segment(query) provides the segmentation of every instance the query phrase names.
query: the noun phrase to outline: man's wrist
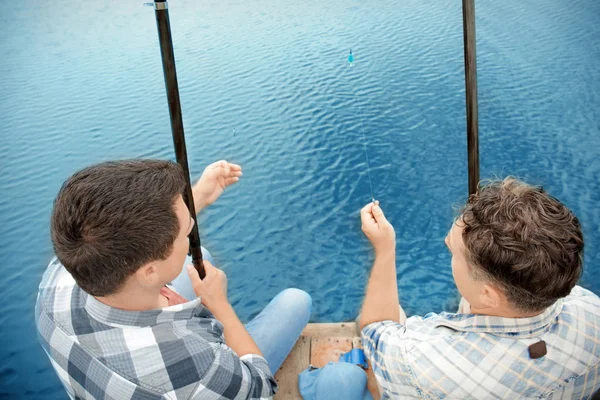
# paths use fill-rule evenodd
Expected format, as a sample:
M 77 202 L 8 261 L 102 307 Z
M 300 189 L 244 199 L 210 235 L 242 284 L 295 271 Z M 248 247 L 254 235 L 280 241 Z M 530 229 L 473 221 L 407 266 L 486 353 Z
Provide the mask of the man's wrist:
M 375 257 L 378 258 L 383 259 L 390 258 L 394 258 L 396 254 L 396 249 L 394 244 L 390 246 L 379 248 L 375 248 Z
M 202 196 L 196 185 L 192 188 L 192 193 L 194 201 L 194 206 L 196 214 L 198 214 L 202 209 L 206 207 L 205 201 L 203 201 Z

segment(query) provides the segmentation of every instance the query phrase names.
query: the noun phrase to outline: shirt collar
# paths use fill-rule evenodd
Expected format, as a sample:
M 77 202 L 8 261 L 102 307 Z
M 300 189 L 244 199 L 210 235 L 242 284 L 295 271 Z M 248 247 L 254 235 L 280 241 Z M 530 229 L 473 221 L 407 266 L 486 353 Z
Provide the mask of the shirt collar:
M 555 322 L 563 307 L 563 301 L 560 299 L 542 313 L 534 317 L 522 318 L 510 318 L 473 314 L 464 314 L 440 313 L 440 318 L 435 326 L 445 326 L 458 331 L 482 333 L 489 333 L 506 337 L 532 338 L 543 334 L 551 324 Z
M 156 309 L 144 311 L 128 311 L 111 307 L 99 301 L 93 296 L 89 295 L 80 289 L 79 291 L 86 310 L 93 318 L 105 324 L 113 326 L 133 326 L 142 327 L 153 326 L 160 323 L 171 322 L 189 319 L 193 317 L 213 317 L 210 313 L 201 303 L 200 298 L 181 304 L 160 309 Z

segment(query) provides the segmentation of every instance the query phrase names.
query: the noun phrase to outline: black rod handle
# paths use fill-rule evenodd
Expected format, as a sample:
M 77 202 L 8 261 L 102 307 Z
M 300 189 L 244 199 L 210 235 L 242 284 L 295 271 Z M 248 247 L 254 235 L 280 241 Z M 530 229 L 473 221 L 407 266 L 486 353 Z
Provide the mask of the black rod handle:
M 173 139 L 177 162 L 181 165 L 185 173 L 186 187 L 183 195 L 183 199 L 187 206 L 195 222 L 194 226 L 190 234 L 190 249 L 193 261 L 193 265 L 198 272 L 201 279 L 206 276 L 202 260 L 202 256 L 200 239 L 190 177 L 186 146 L 183 126 L 179 92 L 177 78 L 168 10 L 168 3 L 164 0 L 155 0 L 154 4 L 159 38 L 163 69 L 168 101 Z
M 465 71 L 466 99 L 467 135 L 468 159 L 468 173 L 469 195 L 474 194 L 477 190 L 480 178 L 479 173 L 478 113 L 477 88 L 476 46 L 475 13 L 475 9 L 474 0 L 462 0 L 463 22 Z

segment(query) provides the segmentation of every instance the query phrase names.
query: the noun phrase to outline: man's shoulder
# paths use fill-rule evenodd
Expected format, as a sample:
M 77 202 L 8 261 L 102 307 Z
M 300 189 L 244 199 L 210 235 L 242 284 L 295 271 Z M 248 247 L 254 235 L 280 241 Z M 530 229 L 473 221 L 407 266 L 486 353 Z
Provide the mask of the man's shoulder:
M 600 316 L 600 298 L 596 294 L 591 291 L 580 286 L 575 286 L 571 291 L 569 295 L 563 299 L 563 304 L 566 306 L 573 306 L 582 308 L 587 310 Z
M 597 363 L 600 356 L 600 346 L 598 346 L 600 334 L 600 298 L 592 292 L 577 285 L 567 297 L 562 300 L 562 309 L 550 333 L 556 336 L 558 340 L 566 340 L 573 349 L 569 354 L 573 357 L 586 358 L 585 364 Z M 593 357 L 588 360 L 588 356 Z
M 600 335 L 600 298 L 592 292 L 580 286 L 576 286 L 567 297 L 562 300 L 562 309 L 557 320 L 560 324 L 567 326 L 570 330 L 586 332 L 588 334 Z
M 61 326 L 63 330 L 73 334 L 73 329 L 72 322 L 73 318 L 72 311 L 74 308 L 81 307 L 80 290 L 77 286 L 73 278 L 55 256 L 50 262 L 42 277 L 38 290 L 38 294 L 36 302 L 36 318 L 39 330 L 42 335 L 50 328 L 47 323 L 43 325 L 40 324 L 40 315 L 45 315 L 50 323 Z
M 43 275 L 38 289 L 40 293 L 46 292 L 49 290 L 53 290 L 59 287 L 72 287 L 76 285 L 75 281 L 55 255 L 50 261 Z

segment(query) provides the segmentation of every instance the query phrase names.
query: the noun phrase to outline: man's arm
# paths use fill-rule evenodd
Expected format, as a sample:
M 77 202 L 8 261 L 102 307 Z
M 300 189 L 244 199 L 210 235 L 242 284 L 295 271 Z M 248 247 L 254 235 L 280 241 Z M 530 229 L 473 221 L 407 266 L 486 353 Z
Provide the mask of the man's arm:
M 375 259 L 368 284 L 359 322 L 360 330 L 371 323 L 388 320 L 399 322 L 400 308 L 398 300 L 398 293 L 396 271 L 396 254 L 395 249 L 396 241 L 394 228 L 387 220 L 378 202 L 367 204 L 361 211 L 362 229 L 373 245 L 375 252 Z
M 227 297 L 227 279 L 225 273 L 215 267 L 209 262 L 205 260 L 204 263 L 206 273 L 206 277 L 201 281 L 196 270 L 192 267 L 188 266 L 188 274 L 190 278 L 196 295 L 201 298 L 201 302 L 212 312 L 216 319 L 223 324 L 226 344 L 240 357 L 251 354 L 262 356 L 262 353 L 237 316 L 230 304 Z
M 247 331 L 245 327 L 241 322 L 230 304 L 227 303 L 217 308 L 211 309 L 209 308 L 217 320 L 223 324 L 225 340 L 226 344 L 240 357 L 250 354 L 262 356 L 262 353 L 252 338 Z
M 220 196 L 227 186 L 237 183 L 242 175 L 242 170 L 241 166 L 221 160 L 207 166 L 199 180 L 192 186 L 192 193 L 194 200 L 195 213 L 199 213 L 202 209 L 211 204 Z
M 214 352 L 214 365 L 204 374 L 196 387 L 195 392 L 190 395 L 188 386 L 182 390 L 181 396 L 176 392 L 177 398 L 196 399 L 200 400 L 210 398 L 257 400 L 270 400 L 277 389 L 277 384 L 265 359 L 256 355 L 247 355 L 239 358 L 232 349 L 223 344 L 209 343 Z
M 211 372 L 203 377 L 195 392 L 189 397 L 193 399 L 202 399 L 206 397 L 207 391 L 213 394 L 220 394 L 223 398 L 264 399 L 271 399 L 277 388 L 277 384 L 269 367 L 260 350 L 239 319 L 230 304 L 227 297 L 227 276 L 205 259 L 204 263 L 206 277 L 201 281 L 196 270 L 191 266 L 186 267 L 196 295 L 201 298 L 202 304 L 211 311 L 216 319 L 222 323 L 226 345 L 219 343 L 212 343 L 215 352 L 216 366 Z

